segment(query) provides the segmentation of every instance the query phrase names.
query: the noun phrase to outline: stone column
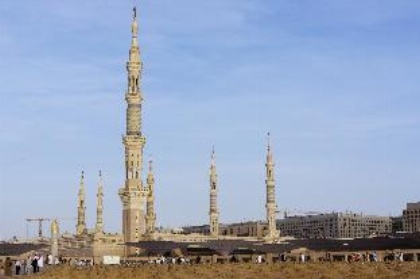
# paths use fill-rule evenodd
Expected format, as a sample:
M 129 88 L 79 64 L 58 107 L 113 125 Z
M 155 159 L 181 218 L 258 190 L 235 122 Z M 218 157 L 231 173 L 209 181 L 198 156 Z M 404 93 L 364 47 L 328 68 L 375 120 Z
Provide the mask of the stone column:
M 54 264 L 59 255 L 58 247 L 59 231 L 59 227 L 58 222 L 56 219 L 52 221 L 51 226 L 51 253 L 53 262 L 52 263 Z

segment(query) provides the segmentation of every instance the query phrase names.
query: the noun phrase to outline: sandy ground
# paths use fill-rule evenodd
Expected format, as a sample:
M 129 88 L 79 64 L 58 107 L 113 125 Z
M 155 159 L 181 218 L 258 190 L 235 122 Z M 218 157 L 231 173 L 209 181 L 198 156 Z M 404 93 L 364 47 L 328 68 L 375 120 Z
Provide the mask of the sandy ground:
M 248 264 L 228 264 L 198 265 L 178 265 L 174 266 L 168 265 L 150 265 L 134 268 L 108 267 L 97 267 L 80 269 L 68 267 L 59 267 L 48 270 L 36 276 L 29 276 L 24 278 L 52 278 L 91 279 L 95 278 L 100 279 L 132 279 L 137 278 L 144 279 L 148 278 L 155 279 L 216 279 L 220 278 L 227 279 L 231 278 L 240 279 L 262 278 L 263 279 L 330 279 L 366 279 L 370 278 L 379 279 L 386 279 L 390 278 L 401 279 L 420 279 L 420 263 L 409 262 L 405 263 L 368 263 L 364 264 L 358 263 L 307 263 L 303 264 L 287 263 L 266 265 Z

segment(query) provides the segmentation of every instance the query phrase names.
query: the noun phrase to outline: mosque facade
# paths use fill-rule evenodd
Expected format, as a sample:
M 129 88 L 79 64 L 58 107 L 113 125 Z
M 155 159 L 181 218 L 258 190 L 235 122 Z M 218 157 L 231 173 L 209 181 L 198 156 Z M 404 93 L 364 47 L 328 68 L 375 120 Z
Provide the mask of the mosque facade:
M 118 192 L 122 205 L 122 234 L 104 234 L 103 201 L 103 191 L 102 176 L 100 172 L 97 194 L 96 224 L 92 230 L 88 230 L 86 226 L 86 213 L 84 181 L 84 173 L 82 172 L 79 189 L 76 230 L 76 236 L 79 242 L 84 241 L 86 245 L 96 247 L 97 254 L 106 253 L 112 245 L 124 243 L 133 243 L 143 240 L 199 241 L 205 241 L 209 239 L 226 239 L 239 237 L 237 235 L 226 233 L 226 229 L 220 230 L 218 205 L 217 203 L 218 187 L 215 154 L 214 148 L 211 155 L 209 175 L 209 219 L 208 230 L 203 233 L 179 234 L 171 232 L 156 231 L 155 195 L 154 197 L 155 180 L 153 172 L 153 161 L 148 161 L 148 171 L 145 181 L 143 181 L 143 170 L 144 148 L 147 140 L 142 132 L 142 114 L 143 94 L 141 87 L 143 64 L 141 60 L 138 38 L 138 26 L 136 9 L 134 7 L 131 28 L 131 43 L 128 60 L 126 64 L 127 76 L 127 87 L 125 92 L 126 110 L 126 120 L 125 135 L 121 138 L 124 146 L 125 164 L 124 183 Z M 274 161 L 270 143 L 268 141 L 266 163 L 266 221 L 262 231 L 255 235 L 249 235 L 250 238 L 263 238 L 272 240 L 279 237 L 279 233 L 276 228 L 276 213 L 274 167 Z

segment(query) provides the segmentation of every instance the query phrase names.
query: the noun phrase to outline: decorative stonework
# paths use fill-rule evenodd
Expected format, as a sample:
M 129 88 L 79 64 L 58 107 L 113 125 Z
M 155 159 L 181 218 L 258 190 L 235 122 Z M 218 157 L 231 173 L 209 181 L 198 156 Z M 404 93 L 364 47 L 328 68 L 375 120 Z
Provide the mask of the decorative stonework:
M 86 225 L 86 220 L 85 211 L 86 209 L 85 204 L 85 200 L 84 179 L 84 173 L 82 170 L 82 175 L 81 175 L 79 191 L 78 196 L 78 210 L 77 219 L 76 232 L 77 236 L 81 236 L 87 232 Z
M 146 218 L 147 234 L 152 236 L 155 232 L 155 228 L 156 216 L 154 208 L 154 178 L 152 165 L 152 161 L 150 159 L 149 164 L 149 172 L 147 178 L 147 191 L 148 189 L 147 198 L 147 205 Z
M 97 196 L 97 218 L 95 228 L 95 232 L 98 233 L 103 233 L 103 196 L 104 196 L 103 192 L 102 175 L 101 171 L 99 171 L 99 182 Z
M 138 25 L 135 11 L 132 23 L 132 41 L 129 53 L 129 60 L 126 65 L 128 78 L 127 91 L 125 95 L 125 99 L 127 103 L 126 118 L 126 134 L 123 138 L 123 142 L 125 149 L 125 182 L 123 187 L 119 190 L 119 194 L 123 208 L 123 232 L 124 242 L 129 242 L 138 241 L 141 236 L 145 233 L 146 229 L 145 218 L 144 214 L 145 200 L 148 195 L 148 189 L 143 187 L 142 179 L 143 159 L 143 149 L 145 145 L 145 139 L 141 132 L 141 104 L 143 99 L 140 88 L 140 81 L 142 64 L 140 60 L 140 55 L 137 37 Z

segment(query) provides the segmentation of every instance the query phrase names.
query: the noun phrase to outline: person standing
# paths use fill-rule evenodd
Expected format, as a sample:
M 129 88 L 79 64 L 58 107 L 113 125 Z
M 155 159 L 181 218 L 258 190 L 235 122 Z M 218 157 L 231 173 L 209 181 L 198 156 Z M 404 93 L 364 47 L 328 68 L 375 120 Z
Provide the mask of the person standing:
M 20 275 L 21 268 L 21 264 L 22 265 L 20 260 L 18 260 L 20 259 L 16 260 L 15 265 L 15 273 L 16 275 Z
M 31 266 L 32 260 L 31 256 L 27 256 L 29 257 L 25 260 L 25 264 L 24 268 L 25 266 L 24 274 L 30 274 L 31 272 Z
M 10 257 L 6 257 L 4 264 L 4 275 L 7 276 L 12 276 L 13 274 L 13 263 Z
M 42 270 L 44 266 L 44 258 L 42 254 L 38 259 L 38 272 L 42 271 Z
M 53 259 L 53 258 L 52 254 L 48 254 L 47 259 L 47 264 L 49 265 L 53 265 L 54 264 Z
M 24 276 L 26 274 L 27 266 L 27 262 L 24 258 L 21 263 L 22 263 L 22 266 L 21 271 Z
M 37 273 L 39 271 L 38 264 L 38 260 L 39 258 L 37 254 L 35 254 L 35 255 L 32 259 L 31 264 L 33 273 Z

